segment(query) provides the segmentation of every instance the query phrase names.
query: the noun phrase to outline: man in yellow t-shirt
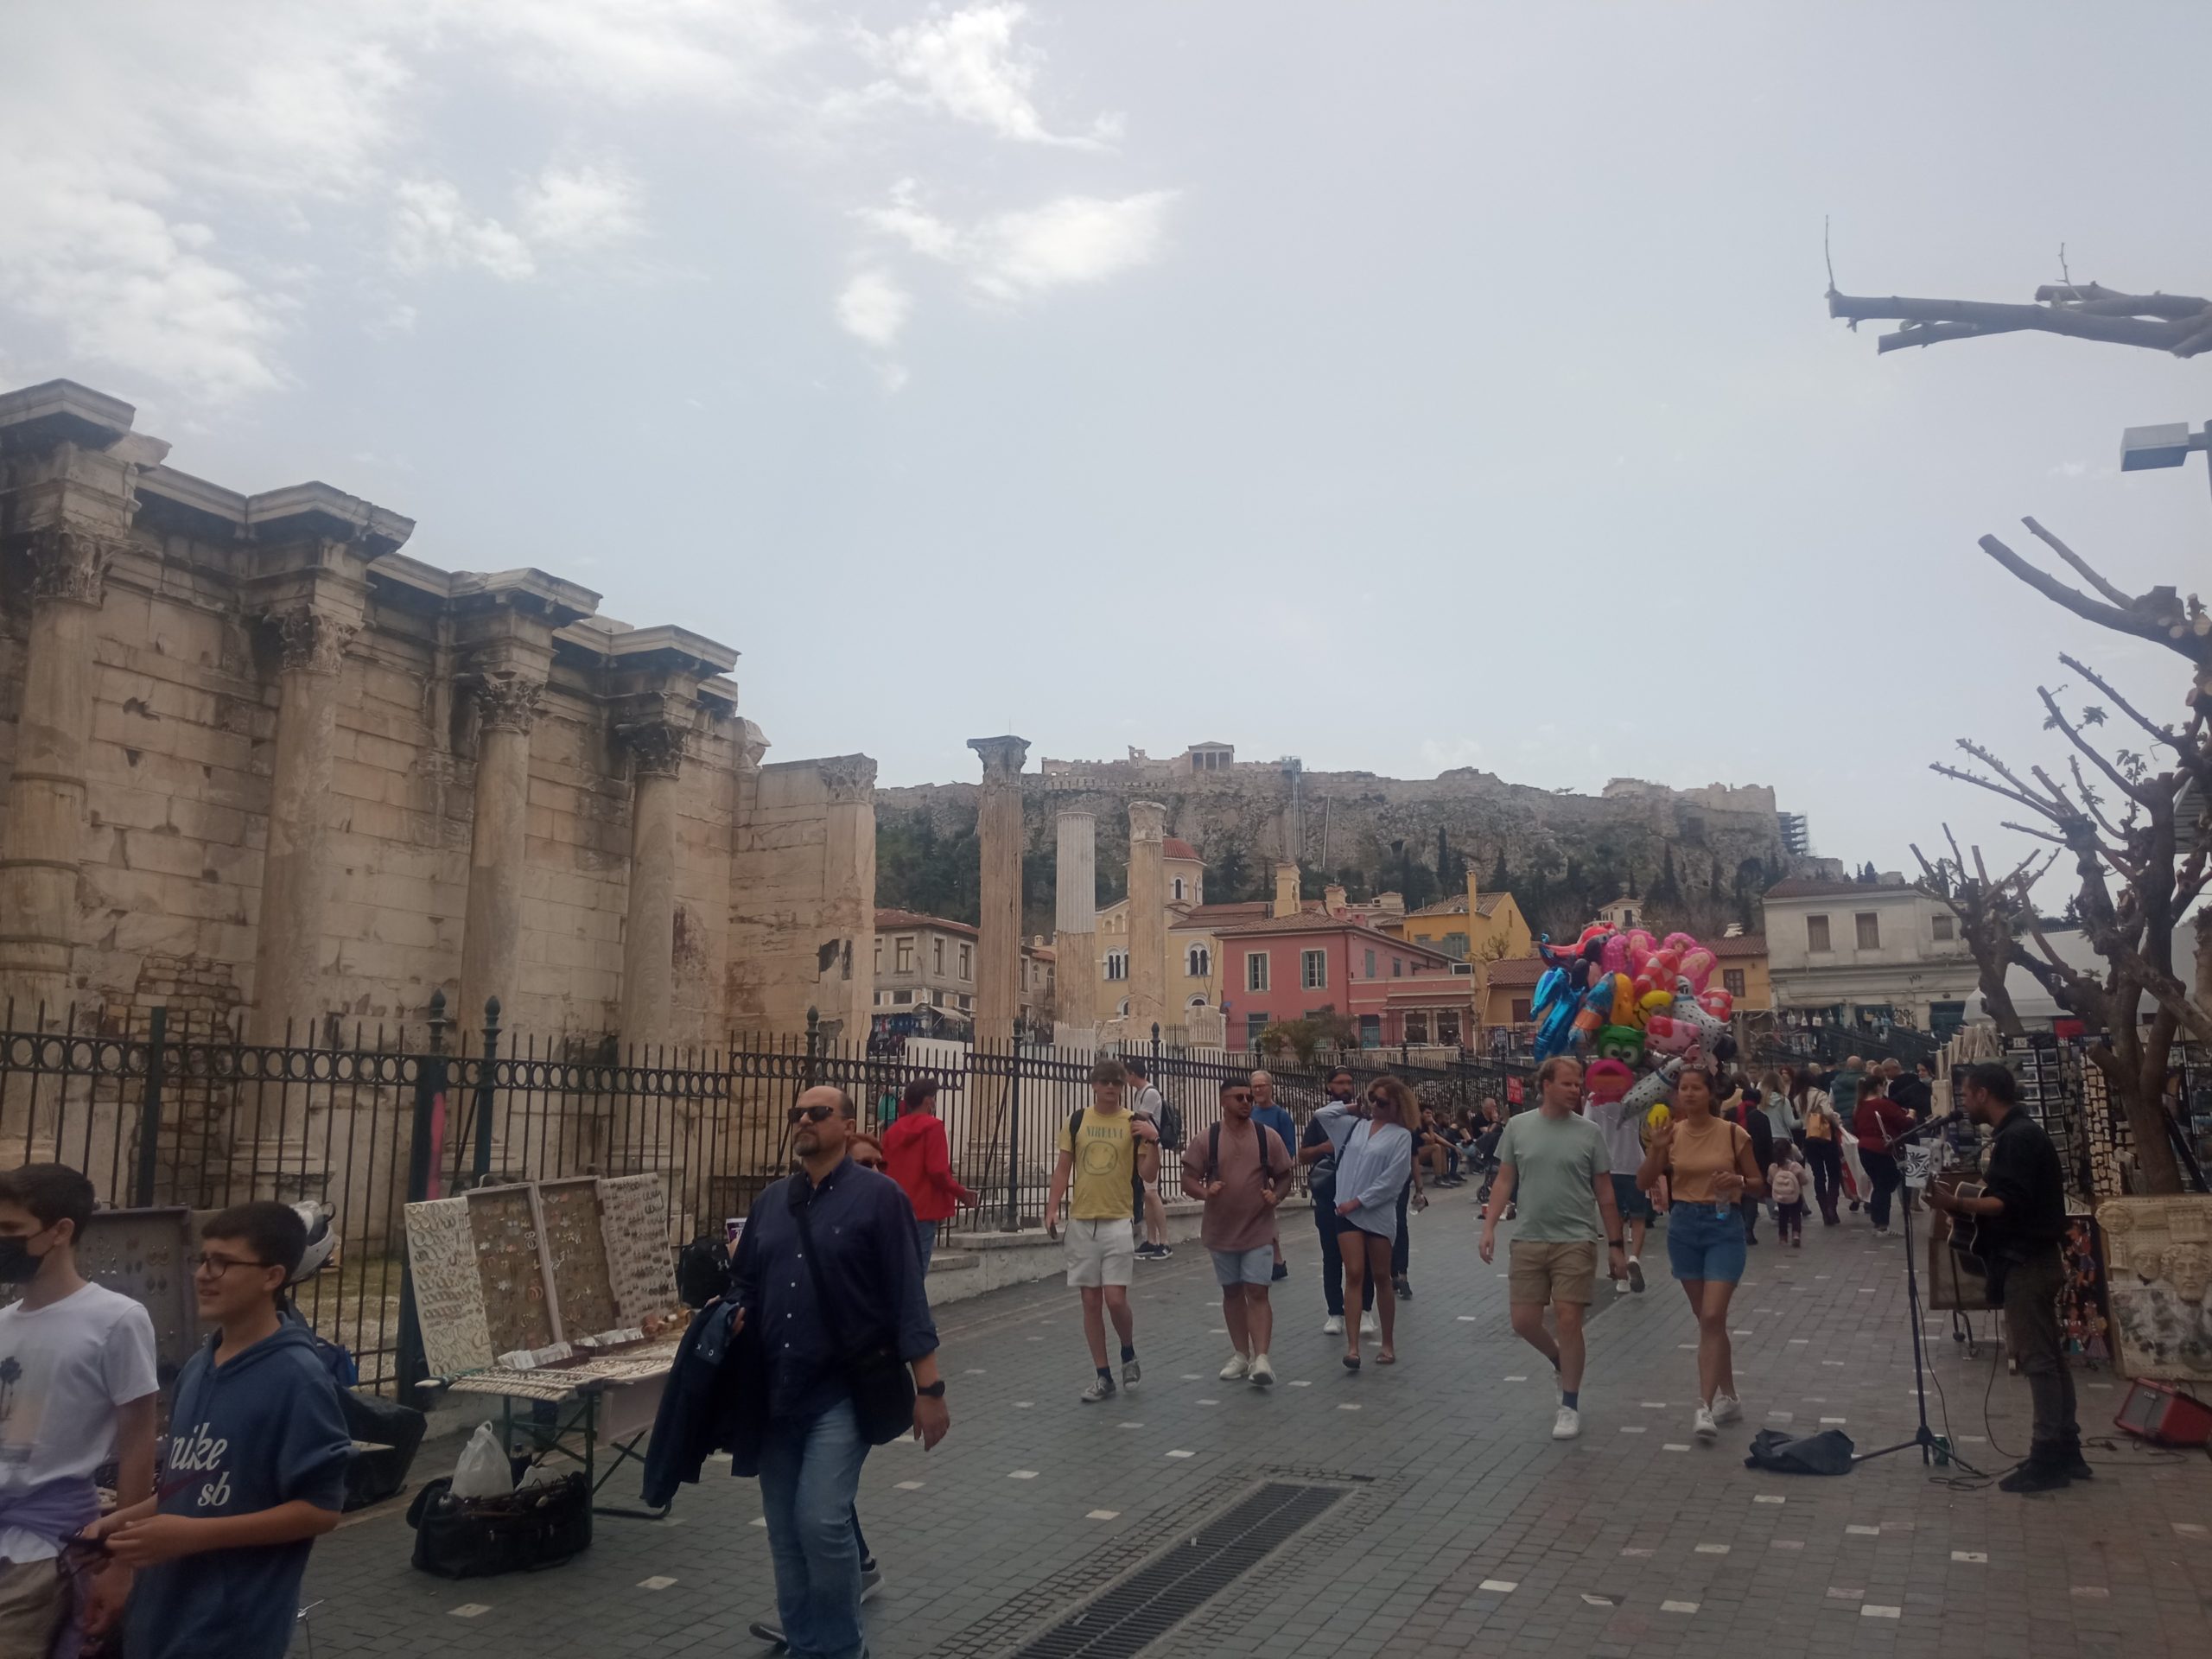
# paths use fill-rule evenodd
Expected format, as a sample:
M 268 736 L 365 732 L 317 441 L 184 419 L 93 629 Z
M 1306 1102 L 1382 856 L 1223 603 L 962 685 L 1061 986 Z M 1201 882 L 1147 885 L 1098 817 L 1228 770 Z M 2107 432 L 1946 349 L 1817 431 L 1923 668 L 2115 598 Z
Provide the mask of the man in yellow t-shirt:
M 1049 1192 L 1046 1222 L 1048 1236 L 1057 1238 L 1061 1205 L 1073 1186 L 1065 1246 L 1066 1282 L 1080 1291 L 1085 1333 L 1096 1376 L 1078 1398 L 1086 1404 L 1105 1401 L 1117 1391 L 1105 1344 L 1104 1322 L 1110 1316 L 1119 1339 L 1122 1386 L 1135 1386 L 1141 1380 L 1127 1292 L 1134 1276 L 1135 1240 L 1130 1214 L 1139 1173 L 1147 1184 L 1157 1177 L 1157 1132 L 1150 1122 L 1132 1116 L 1123 1103 L 1127 1076 L 1118 1060 L 1100 1060 L 1091 1072 L 1093 1103 L 1063 1125 Z

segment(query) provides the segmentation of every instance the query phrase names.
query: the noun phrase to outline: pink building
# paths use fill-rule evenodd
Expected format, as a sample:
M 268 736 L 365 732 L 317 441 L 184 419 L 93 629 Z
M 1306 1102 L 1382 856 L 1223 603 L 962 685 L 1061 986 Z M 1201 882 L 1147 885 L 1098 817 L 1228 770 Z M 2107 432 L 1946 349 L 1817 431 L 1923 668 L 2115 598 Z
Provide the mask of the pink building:
M 1313 911 L 1224 925 L 1217 931 L 1223 955 L 1223 1002 L 1230 1044 L 1250 1048 L 1268 1024 L 1297 1020 L 1328 1008 L 1357 1020 L 1362 1046 L 1394 1046 L 1405 1041 L 1454 1043 L 1471 1036 L 1476 982 L 1440 951 L 1375 931 L 1357 920 Z

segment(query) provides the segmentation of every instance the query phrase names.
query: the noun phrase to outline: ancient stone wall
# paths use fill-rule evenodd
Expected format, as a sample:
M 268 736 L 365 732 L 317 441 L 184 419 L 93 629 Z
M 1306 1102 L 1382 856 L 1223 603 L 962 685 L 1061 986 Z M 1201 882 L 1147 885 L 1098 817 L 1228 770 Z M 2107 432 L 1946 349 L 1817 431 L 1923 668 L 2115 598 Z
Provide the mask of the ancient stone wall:
M 865 1039 L 873 1001 L 875 888 L 874 760 L 854 755 L 763 766 L 747 785 L 751 801 L 738 826 L 733 874 L 728 1005 L 734 1031 L 801 1031 L 812 1007 L 827 1035 L 853 1043 Z

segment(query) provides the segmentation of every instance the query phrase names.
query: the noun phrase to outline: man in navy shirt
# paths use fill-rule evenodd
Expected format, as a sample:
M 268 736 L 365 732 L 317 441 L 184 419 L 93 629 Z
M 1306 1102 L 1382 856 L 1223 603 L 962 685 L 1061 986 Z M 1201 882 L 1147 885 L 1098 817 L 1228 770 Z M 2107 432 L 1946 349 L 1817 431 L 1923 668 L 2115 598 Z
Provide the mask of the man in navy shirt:
M 858 1422 L 847 1376 L 849 1359 L 888 1346 L 912 1369 L 917 1389 L 913 1433 L 927 1449 L 943 1439 L 950 1421 L 934 1356 L 938 1339 L 927 1306 L 911 1206 L 897 1184 L 847 1157 L 855 1109 L 842 1090 L 822 1085 L 803 1091 L 790 1115 L 799 1173 L 761 1195 L 740 1239 L 733 1274 L 741 1314 L 759 1332 L 767 1360 L 769 1420 L 760 1453 L 760 1484 L 776 1579 L 782 1631 L 793 1654 L 847 1659 L 862 1655 L 861 1557 L 851 1518 L 861 1470 L 869 1447 Z M 833 1297 L 851 1354 L 836 1352 L 821 1303 Z M 803 1209 L 817 1259 L 806 1261 L 798 1219 Z

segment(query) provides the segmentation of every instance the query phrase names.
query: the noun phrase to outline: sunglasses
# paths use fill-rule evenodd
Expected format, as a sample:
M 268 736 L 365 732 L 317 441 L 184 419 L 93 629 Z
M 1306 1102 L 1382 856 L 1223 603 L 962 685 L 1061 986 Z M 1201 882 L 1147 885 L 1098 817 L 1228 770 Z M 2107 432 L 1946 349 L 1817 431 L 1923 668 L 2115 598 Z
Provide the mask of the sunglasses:
M 838 1113 L 839 1108 L 835 1105 L 795 1106 L 789 1109 L 788 1120 L 791 1125 L 798 1125 L 803 1119 L 812 1123 L 823 1122 Z

